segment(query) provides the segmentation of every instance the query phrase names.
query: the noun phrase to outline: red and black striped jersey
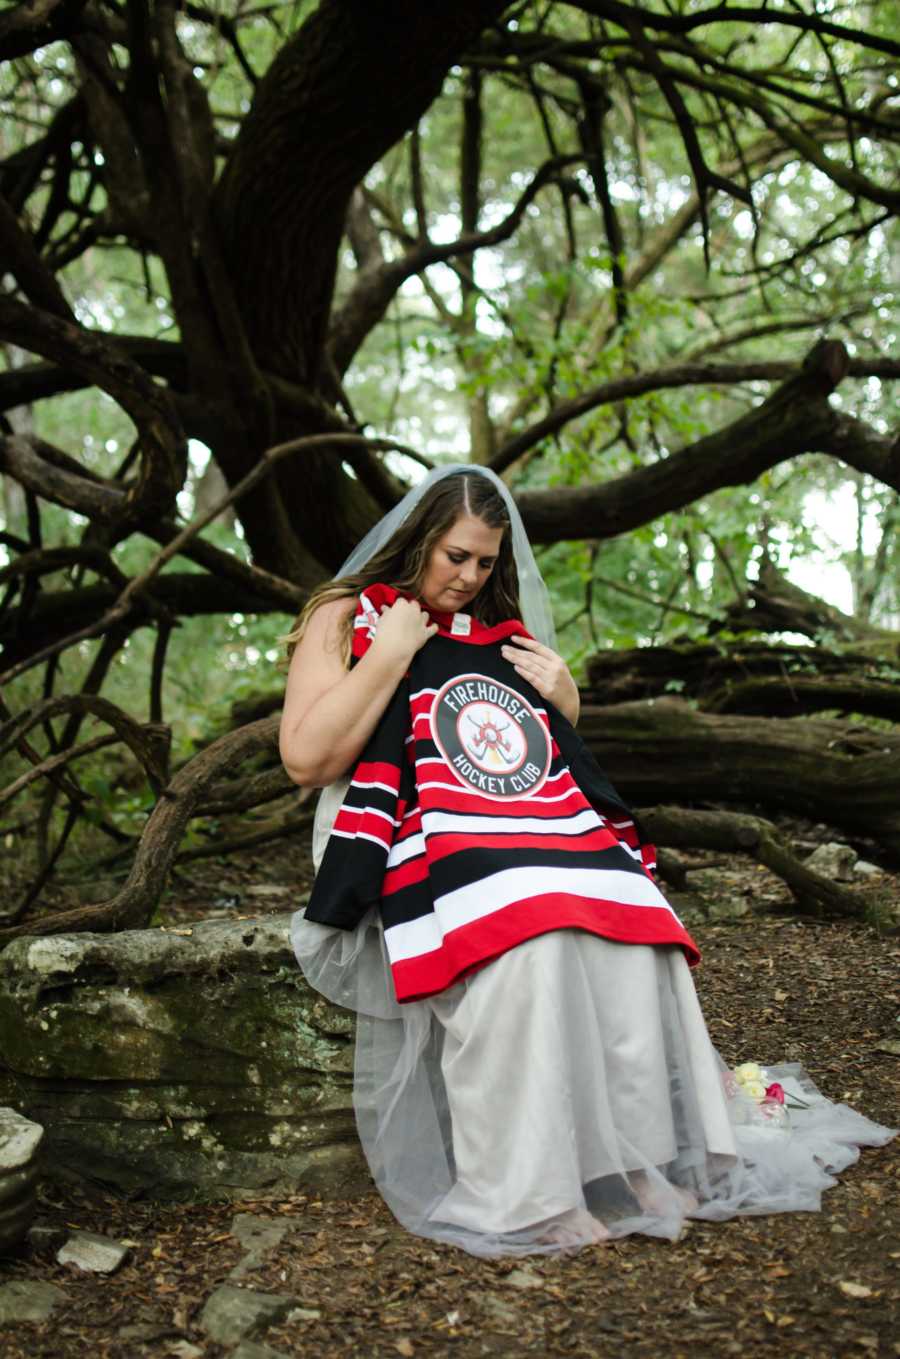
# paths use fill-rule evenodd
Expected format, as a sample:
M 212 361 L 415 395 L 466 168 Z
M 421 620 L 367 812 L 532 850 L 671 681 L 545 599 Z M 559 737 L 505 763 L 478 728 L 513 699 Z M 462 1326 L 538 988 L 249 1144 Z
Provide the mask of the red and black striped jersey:
M 379 908 L 398 1001 L 412 1000 L 442 991 L 468 973 L 529 938 L 556 928 L 579 928 L 622 942 L 681 945 L 691 967 L 700 961 L 700 951 L 653 879 L 654 850 L 641 834 L 634 818 L 567 719 L 516 672 L 499 650 L 506 638 L 529 634 L 518 619 L 487 627 L 469 614 L 431 614 L 440 630 L 417 652 L 354 769 L 348 792 L 335 820 L 305 915 L 312 921 L 352 930 L 372 906 Z M 398 598 L 392 586 L 374 585 L 361 594 L 354 623 L 353 656 L 358 661 L 370 644 L 381 605 Z

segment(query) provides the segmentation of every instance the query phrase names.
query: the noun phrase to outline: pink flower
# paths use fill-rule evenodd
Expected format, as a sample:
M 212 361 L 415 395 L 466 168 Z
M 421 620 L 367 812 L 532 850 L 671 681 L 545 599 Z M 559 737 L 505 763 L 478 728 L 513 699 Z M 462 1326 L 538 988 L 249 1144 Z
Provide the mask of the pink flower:
M 773 1083 L 765 1089 L 765 1098 L 773 1100 L 783 1105 L 785 1102 L 785 1093 L 780 1083 Z

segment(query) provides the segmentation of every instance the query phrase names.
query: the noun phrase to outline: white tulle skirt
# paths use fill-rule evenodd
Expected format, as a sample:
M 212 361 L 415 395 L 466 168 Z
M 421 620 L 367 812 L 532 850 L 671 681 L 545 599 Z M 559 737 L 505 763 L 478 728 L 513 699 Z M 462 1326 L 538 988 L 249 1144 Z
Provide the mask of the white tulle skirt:
M 550 1253 L 637 1232 L 676 1240 L 686 1217 L 721 1220 L 737 1215 L 816 1210 L 834 1175 L 858 1159 L 860 1145 L 883 1145 L 897 1133 L 822 1095 L 800 1065 L 792 1063 L 766 1068 L 794 1105 L 789 1125 L 773 1127 L 760 1117 L 759 1106 L 730 1080 L 727 1068 L 710 1041 L 687 962 L 680 948 L 618 943 L 575 929 L 555 930 L 518 946 L 451 988 L 425 1001 L 396 1004 L 378 916 L 372 912 L 353 933 L 305 922 L 301 910 L 292 919 L 291 938 L 298 961 L 312 987 L 358 1014 L 353 1098 L 361 1142 L 376 1185 L 398 1220 L 413 1233 L 454 1244 L 480 1256 Z

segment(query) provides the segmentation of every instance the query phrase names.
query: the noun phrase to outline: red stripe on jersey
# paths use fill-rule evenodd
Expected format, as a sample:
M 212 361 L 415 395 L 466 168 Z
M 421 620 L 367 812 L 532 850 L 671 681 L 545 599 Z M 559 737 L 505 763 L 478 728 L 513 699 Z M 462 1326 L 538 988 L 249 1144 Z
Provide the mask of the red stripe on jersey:
M 357 786 L 368 783 L 380 783 L 385 785 L 395 792 L 399 792 L 400 782 L 400 771 L 395 764 L 384 762 L 360 762 L 355 768 L 352 778 L 352 785 Z
M 413 719 L 430 716 L 431 711 L 437 691 L 430 691 L 420 692 L 412 696 L 410 702 L 410 709 Z
M 631 848 L 638 848 L 640 844 L 635 825 L 632 821 L 625 824 L 616 823 L 616 818 L 608 816 L 605 820 L 616 837 Z
M 342 806 L 337 815 L 334 825 L 334 831 L 340 834 L 377 839 L 388 851 L 393 841 L 393 823 L 384 816 L 368 810 L 349 809 Z
M 656 847 L 652 844 L 642 844 L 640 847 L 641 861 L 645 869 L 650 870 L 654 869 L 656 865 Z
M 401 821 L 401 825 L 394 838 L 394 844 L 401 843 L 412 835 L 420 834 L 422 830 L 420 809 L 416 808 L 410 814 L 405 821 Z
M 651 907 L 634 908 L 614 902 L 596 901 L 560 893 L 551 893 L 514 904 L 446 934 L 441 949 L 391 964 L 398 1001 L 413 1001 L 442 991 L 477 966 L 485 964 L 521 942 L 558 928 L 577 928 L 621 943 L 682 946 L 690 967 L 697 966 L 701 957 L 697 946 L 668 909 Z
M 574 785 L 564 796 L 558 796 L 552 801 L 539 801 L 541 795 L 518 798 L 487 797 L 474 790 L 466 792 L 442 781 L 441 787 L 431 788 L 421 786 L 431 780 L 423 779 L 419 782 L 422 811 L 463 815 L 482 815 L 492 818 L 497 817 L 551 819 L 570 816 L 592 808 L 579 788 Z
M 422 854 L 388 870 L 385 875 L 382 887 L 382 897 L 386 897 L 404 888 L 426 880 L 429 874 L 429 858 L 423 850 Z
M 527 833 L 517 832 L 480 834 L 476 832 L 431 834 L 428 838 L 428 855 L 432 863 L 455 853 L 472 849 L 497 849 L 508 853 L 510 865 L 514 863 L 515 853 L 519 850 L 561 850 L 575 852 L 593 851 L 602 852 L 618 844 L 614 836 L 605 828 L 601 827 L 578 835 Z

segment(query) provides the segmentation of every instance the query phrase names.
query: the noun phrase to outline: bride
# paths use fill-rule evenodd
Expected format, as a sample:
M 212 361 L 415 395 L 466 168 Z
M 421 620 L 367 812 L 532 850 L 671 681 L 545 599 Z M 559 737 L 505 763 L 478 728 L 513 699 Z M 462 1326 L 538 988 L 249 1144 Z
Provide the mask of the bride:
M 736 1080 L 710 1042 L 691 976 L 701 953 L 653 878 L 653 848 L 575 732 L 578 690 L 556 647 L 548 598 L 513 499 L 500 479 L 482 467 L 455 465 L 434 470 L 365 537 L 334 579 L 315 592 L 288 638 L 290 663 L 280 737 L 282 762 L 297 785 L 322 787 L 312 839 L 317 877 L 308 907 L 291 917 L 292 948 L 310 985 L 358 1015 L 353 1099 L 360 1139 L 375 1182 L 395 1216 L 411 1231 L 484 1255 L 556 1252 L 639 1232 L 676 1239 L 686 1217 L 721 1220 L 739 1214 L 819 1209 L 821 1193 L 866 1145 L 883 1145 L 896 1133 L 821 1095 L 800 1064 L 780 1064 Z

